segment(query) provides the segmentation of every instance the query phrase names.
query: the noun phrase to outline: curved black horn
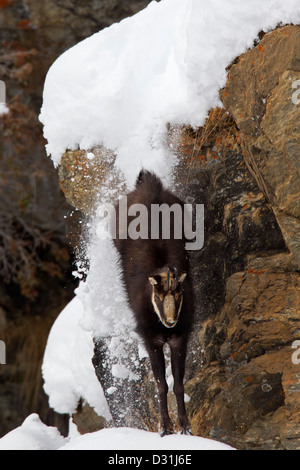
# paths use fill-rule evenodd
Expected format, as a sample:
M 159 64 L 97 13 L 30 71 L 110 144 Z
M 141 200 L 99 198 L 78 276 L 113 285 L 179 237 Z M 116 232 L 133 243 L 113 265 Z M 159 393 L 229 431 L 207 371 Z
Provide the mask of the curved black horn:
M 168 266 L 167 271 L 167 288 L 169 291 L 170 287 L 170 270 Z

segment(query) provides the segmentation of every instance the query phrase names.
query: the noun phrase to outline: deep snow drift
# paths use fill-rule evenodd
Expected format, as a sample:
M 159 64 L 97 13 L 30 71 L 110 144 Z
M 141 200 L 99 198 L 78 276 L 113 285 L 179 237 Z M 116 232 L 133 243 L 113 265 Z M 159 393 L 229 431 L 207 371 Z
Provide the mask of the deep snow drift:
M 83 315 L 83 309 L 82 304 L 79 298 L 75 297 L 66 307 L 61 313 L 53 325 L 49 335 L 44 355 L 44 359 L 42 367 L 42 371 L 44 382 L 44 390 L 48 394 L 50 407 L 54 409 L 59 413 L 71 414 L 75 413 L 80 398 L 89 403 L 98 414 L 109 420 L 111 416 L 102 390 L 96 377 L 94 369 L 91 361 L 93 354 L 93 342 L 91 333 L 82 329 L 79 324 L 79 322 Z
M 57 429 L 53 427 L 48 427 L 40 421 L 38 415 L 32 414 L 24 421 L 22 425 L 4 436 L 0 441 L 0 450 L 56 450 L 65 444 L 65 438 L 61 436 Z

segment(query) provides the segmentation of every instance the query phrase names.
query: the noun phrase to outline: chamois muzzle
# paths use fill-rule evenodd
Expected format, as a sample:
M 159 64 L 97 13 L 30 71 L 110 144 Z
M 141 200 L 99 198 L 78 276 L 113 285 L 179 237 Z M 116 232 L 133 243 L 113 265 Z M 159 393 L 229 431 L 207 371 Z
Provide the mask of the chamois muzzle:
M 182 283 L 186 276 L 185 272 L 178 276 L 178 272 L 176 268 L 170 268 L 168 267 L 148 278 L 152 286 L 152 302 L 154 310 L 165 327 L 172 328 L 177 324 L 183 301 L 183 292 Z

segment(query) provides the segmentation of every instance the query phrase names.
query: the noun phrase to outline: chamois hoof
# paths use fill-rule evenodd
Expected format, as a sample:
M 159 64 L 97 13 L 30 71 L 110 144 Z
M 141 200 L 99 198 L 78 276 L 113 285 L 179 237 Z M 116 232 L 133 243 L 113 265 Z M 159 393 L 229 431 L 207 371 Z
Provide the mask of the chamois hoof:
M 183 427 L 180 432 L 181 435 L 190 435 L 192 436 L 193 434 L 191 429 L 190 426 L 186 426 L 188 427 Z
M 173 430 L 166 429 L 159 432 L 160 437 L 163 437 L 167 435 L 171 435 L 173 434 Z
M 166 428 L 164 431 L 160 431 L 159 435 L 161 436 L 159 437 L 169 436 L 174 433 L 172 432 L 174 431 L 168 431 Z

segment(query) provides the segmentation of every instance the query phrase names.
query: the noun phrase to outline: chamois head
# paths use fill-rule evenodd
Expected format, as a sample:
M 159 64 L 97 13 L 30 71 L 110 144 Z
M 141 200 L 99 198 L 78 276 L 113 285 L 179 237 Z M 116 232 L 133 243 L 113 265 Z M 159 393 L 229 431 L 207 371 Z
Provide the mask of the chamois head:
M 183 299 L 183 291 L 182 284 L 187 274 L 186 272 L 178 274 L 177 269 L 166 267 L 156 273 L 148 278 L 152 286 L 152 303 L 155 311 L 161 321 L 167 328 L 171 328 L 175 326 L 178 320 L 182 305 Z

